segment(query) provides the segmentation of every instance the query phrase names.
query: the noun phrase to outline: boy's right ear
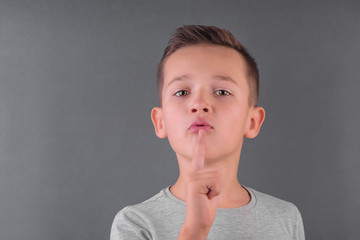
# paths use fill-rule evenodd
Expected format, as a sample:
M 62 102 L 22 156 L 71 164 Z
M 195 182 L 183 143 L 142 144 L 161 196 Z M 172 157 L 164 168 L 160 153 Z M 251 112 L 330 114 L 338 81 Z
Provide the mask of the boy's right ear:
M 159 107 L 154 107 L 151 112 L 151 117 L 154 127 L 156 134 L 159 138 L 166 138 L 167 136 L 163 119 L 163 113 L 161 108 Z

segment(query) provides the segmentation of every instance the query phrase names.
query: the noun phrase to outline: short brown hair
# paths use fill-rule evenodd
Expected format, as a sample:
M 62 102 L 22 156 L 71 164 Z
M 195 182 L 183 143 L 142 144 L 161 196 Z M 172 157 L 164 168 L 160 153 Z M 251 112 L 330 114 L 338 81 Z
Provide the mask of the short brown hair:
M 158 90 L 160 105 L 162 105 L 162 90 L 164 82 L 163 68 L 168 57 L 176 51 L 184 47 L 199 44 L 206 44 L 224 46 L 234 49 L 243 56 L 247 64 L 247 80 L 249 88 L 249 106 L 257 106 L 259 91 L 259 74 L 256 62 L 250 55 L 240 42 L 227 30 L 213 26 L 195 25 L 185 25 L 178 28 L 170 39 L 158 66 L 157 79 Z

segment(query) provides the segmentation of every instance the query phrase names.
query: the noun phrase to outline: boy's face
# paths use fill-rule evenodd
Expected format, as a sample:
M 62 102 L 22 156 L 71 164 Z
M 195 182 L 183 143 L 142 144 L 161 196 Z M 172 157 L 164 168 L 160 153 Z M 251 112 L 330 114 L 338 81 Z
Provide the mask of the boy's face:
M 242 144 L 244 136 L 252 138 L 256 136 L 264 119 L 264 110 L 259 107 L 249 107 L 249 88 L 247 82 L 247 68 L 246 63 L 242 56 L 235 50 L 227 47 L 210 45 L 193 45 L 178 50 L 168 57 L 164 67 L 164 86 L 162 90 L 162 108 L 153 108 L 152 117 L 157 136 L 161 138 L 167 137 L 174 151 L 182 157 L 191 158 L 196 138 L 200 129 L 206 130 L 206 139 L 205 158 L 210 159 L 218 159 L 235 154 L 240 154 Z

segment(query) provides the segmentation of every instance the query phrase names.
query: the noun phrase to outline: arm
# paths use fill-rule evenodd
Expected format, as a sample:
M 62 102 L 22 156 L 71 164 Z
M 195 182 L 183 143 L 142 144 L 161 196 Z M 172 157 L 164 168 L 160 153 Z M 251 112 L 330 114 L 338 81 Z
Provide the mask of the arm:
M 196 240 L 206 239 L 209 233 L 215 218 L 218 200 L 218 196 L 221 191 L 221 178 L 219 169 L 214 167 L 210 168 L 204 168 L 205 152 L 205 130 L 200 130 L 196 144 L 193 158 L 191 164 L 191 169 L 190 173 L 187 177 L 186 186 L 186 215 L 185 220 L 177 240 L 183 240 L 187 239 Z
M 296 207 L 297 220 L 295 228 L 295 240 L 305 240 L 305 235 L 303 222 L 301 214 L 297 208 Z
M 201 231 L 198 229 L 192 228 L 188 228 L 185 226 L 183 226 L 180 231 L 178 238 L 178 240 L 206 240 L 210 229 L 203 229 L 203 231 Z

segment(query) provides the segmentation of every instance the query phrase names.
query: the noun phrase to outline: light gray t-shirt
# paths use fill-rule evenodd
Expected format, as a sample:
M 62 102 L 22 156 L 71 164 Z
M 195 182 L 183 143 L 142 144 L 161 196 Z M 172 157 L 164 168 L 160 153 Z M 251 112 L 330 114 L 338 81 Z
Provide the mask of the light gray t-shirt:
M 252 198 L 248 204 L 238 208 L 222 209 L 217 209 L 216 216 L 207 239 L 220 240 L 220 239 L 229 240 L 253 240 L 263 239 L 286 240 L 305 240 L 304 231 L 301 215 L 296 206 L 290 203 L 246 187 Z M 115 217 L 111 230 L 111 240 L 133 240 L 137 239 L 168 240 L 177 239 L 179 233 L 185 219 L 185 203 L 174 196 L 170 191 L 169 186 L 151 198 L 139 204 L 126 207 L 119 212 Z

